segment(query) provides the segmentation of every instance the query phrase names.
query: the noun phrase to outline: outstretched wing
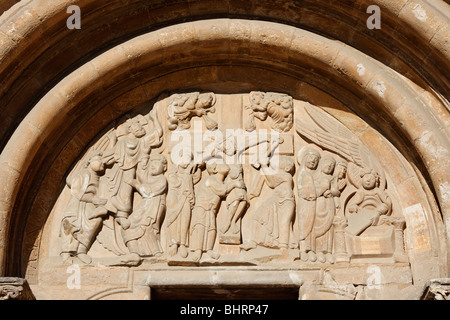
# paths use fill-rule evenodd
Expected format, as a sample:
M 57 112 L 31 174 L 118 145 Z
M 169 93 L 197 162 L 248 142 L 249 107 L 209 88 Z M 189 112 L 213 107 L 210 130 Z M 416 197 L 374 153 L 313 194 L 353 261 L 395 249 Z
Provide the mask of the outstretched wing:
M 117 137 L 115 133 L 115 129 L 113 128 L 104 135 L 91 147 L 88 150 L 79 161 L 78 161 L 69 174 L 66 179 L 66 182 L 69 187 L 71 187 L 72 176 L 79 170 L 81 165 L 84 165 L 95 151 L 99 151 L 103 152 L 114 146 L 117 142 Z
M 386 184 L 385 175 L 381 165 L 378 160 L 362 142 L 346 127 L 338 121 L 319 109 L 308 104 L 305 108 L 307 113 L 311 118 L 314 125 L 308 124 L 300 120 L 296 120 L 295 128 L 298 133 L 323 148 L 333 152 L 341 156 L 348 161 L 353 163 L 362 168 L 368 167 L 377 171 L 380 176 L 380 187 L 384 188 Z
M 315 143 L 321 147 L 338 154 L 348 161 L 356 163 L 358 166 L 362 167 L 366 166 L 363 158 L 361 154 L 359 149 L 360 147 L 358 143 L 352 140 L 343 138 L 335 134 L 330 133 L 313 127 L 299 120 L 296 120 L 296 130 L 300 135 L 305 137 Z

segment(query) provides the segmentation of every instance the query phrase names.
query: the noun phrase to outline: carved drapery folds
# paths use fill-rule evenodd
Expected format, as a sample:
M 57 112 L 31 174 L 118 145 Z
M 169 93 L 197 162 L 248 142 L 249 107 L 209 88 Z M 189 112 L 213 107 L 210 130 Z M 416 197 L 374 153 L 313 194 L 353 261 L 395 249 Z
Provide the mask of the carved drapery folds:
M 391 257 L 391 262 L 407 261 L 403 240 L 404 219 L 394 208 L 385 172 L 379 161 L 351 131 L 319 108 L 306 103 L 297 103 L 287 94 L 268 92 L 252 92 L 232 101 L 241 105 L 229 107 L 240 112 L 235 114 L 213 93 L 192 92 L 174 94 L 124 121 L 107 132 L 85 153 L 67 177 L 67 186 L 70 191 L 61 220 L 60 234 L 61 247 L 60 254 L 64 263 L 80 262 L 91 265 L 102 249 L 110 255 L 102 264 L 136 266 L 144 260 L 151 262 L 166 262 L 170 265 L 197 265 L 201 263 L 259 264 L 277 257 L 295 263 L 330 264 L 374 257 Z M 295 113 L 301 111 L 303 116 L 296 117 Z M 374 249 L 368 243 L 376 244 Z

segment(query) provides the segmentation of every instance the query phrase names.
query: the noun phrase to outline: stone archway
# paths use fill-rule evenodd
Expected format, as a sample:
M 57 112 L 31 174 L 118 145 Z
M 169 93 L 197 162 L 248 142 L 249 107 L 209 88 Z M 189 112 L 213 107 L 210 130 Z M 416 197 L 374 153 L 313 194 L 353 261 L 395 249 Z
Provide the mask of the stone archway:
M 349 124 L 354 118 L 346 118 L 345 113 L 352 113 L 365 121 L 371 129 L 361 128 L 357 135 L 366 142 L 372 142 L 377 131 L 393 144 L 384 145 L 385 150 L 397 148 L 405 158 L 395 163 L 409 162 L 414 165 L 404 172 L 398 169 L 395 182 L 400 190 L 416 197 L 403 198 L 402 208 L 410 210 L 411 237 L 416 240 L 412 262 L 443 265 L 441 269 L 423 274 L 425 267 L 413 268 L 413 273 L 419 283 L 432 277 L 440 277 L 446 274 L 446 246 L 438 239 L 446 233 L 438 209 L 430 200 L 435 192 L 440 201 L 439 206 L 445 214 L 446 202 L 442 195 L 448 171 L 442 154 L 448 151 L 448 142 L 440 120 L 434 118 L 434 110 L 414 84 L 397 73 L 355 50 L 333 41 L 293 27 L 275 23 L 233 19 L 218 19 L 193 22 L 164 28 L 132 39 L 109 50 L 82 66 L 63 80 L 41 99 L 20 125 L 2 152 L 3 177 L 12 183 L 3 195 L 9 205 L 14 204 L 16 212 L 28 212 L 11 217 L 16 231 L 25 230 L 25 239 L 9 247 L 7 271 L 34 277 L 38 269 L 40 246 L 40 236 L 57 194 L 62 190 L 68 170 L 93 139 L 119 117 L 147 103 L 157 100 L 161 93 L 178 91 L 201 90 L 241 94 L 255 90 L 284 92 L 294 97 L 320 106 L 340 121 Z M 392 151 L 392 159 L 398 157 L 397 151 Z M 4 211 L 8 221 L 10 209 Z M 419 202 L 423 208 L 414 211 Z M 433 182 L 430 189 L 426 181 Z M 22 257 L 16 258 L 19 250 Z M 423 234 L 427 239 L 423 245 Z M 423 176 L 415 169 L 424 172 Z

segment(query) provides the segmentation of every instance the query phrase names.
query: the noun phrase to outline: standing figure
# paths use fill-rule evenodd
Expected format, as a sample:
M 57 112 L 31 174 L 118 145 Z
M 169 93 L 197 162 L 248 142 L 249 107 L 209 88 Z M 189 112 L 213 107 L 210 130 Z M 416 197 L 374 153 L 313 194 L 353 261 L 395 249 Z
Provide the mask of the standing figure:
M 162 143 L 163 133 L 155 111 L 155 115 L 149 117 L 154 126 L 148 134 L 142 124 L 136 119 L 129 120 L 127 124 L 127 136 L 119 140 L 111 152 L 112 153 L 110 162 L 114 165 L 111 172 L 110 178 L 110 200 L 107 205 L 108 210 L 114 213 L 117 222 L 126 230 L 129 226 L 128 216 L 132 213 L 134 191 L 132 186 L 126 183 L 136 178 L 136 172 L 137 166 L 143 157 L 148 157 L 152 148 L 158 146 Z
M 139 164 L 137 170 L 137 178 L 128 182 L 133 188 L 137 190 L 142 197 L 142 199 L 135 207 L 127 220 L 129 221 L 129 228 L 122 228 L 122 235 L 125 243 L 131 253 L 135 253 L 141 257 L 156 256 L 161 255 L 163 251 L 160 244 L 160 229 L 166 206 L 166 201 L 167 181 L 164 175 L 167 169 L 167 160 L 162 154 L 156 154 L 149 157 L 144 157 Z
M 335 198 L 336 214 L 343 217 L 344 216 L 343 211 L 343 206 L 341 203 L 341 195 L 347 185 L 347 178 L 346 180 L 347 172 L 347 168 L 348 164 L 346 160 L 340 158 L 336 163 L 335 169 L 333 174 L 334 178 L 332 182 L 332 190 L 334 198 Z
M 189 244 L 188 236 L 191 219 L 191 213 L 195 203 L 194 187 L 200 180 L 202 171 L 198 169 L 196 164 L 191 163 L 187 160 L 178 165 L 174 166 L 169 170 L 168 177 L 169 188 L 167 198 L 167 203 L 168 207 L 166 217 L 167 221 L 168 239 L 168 253 L 171 258 L 179 253 L 182 258 L 186 258 L 188 255 L 187 247 Z
M 294 163 L 292 159 L 286 156 L 280 156 L 278 168 L 274 173 L 274 168 L 269 167 L 270 163 L 268 164 L 261 163 L 260 171 L 262 179 L 258 180 L 254 191 L 249 195 L 249 199 L 259 196 L 265 183 L 272 191 L 272 195 L 263 202 L 255 212 L 253 219 L 252 230 L 252 239 L 241 245 L 241 249 L 248 250 L 256 248 L 258 244 L 268 247 L 277 247 L 284 251 L 288 248 L 291 231 L 292 223 L 295 213 L 295 199 L 293 191 L 294 182 L 293 177 Z
M 306 150 L 304 156 L 300 151 L 297 156 L 297 161 L 300 166 L 300 170 L 297 179 L 298 200 L 297 211 L 297 218 L 299 237 L 300 256 L 303 261 L 309 260 L 314 261 L 316 260 L 315 252 L 314 222 L 316 213 L 316 203 L 317 195 L 314 176 L 321 157 L 320 153 L 316 150 L 312 148 Z
M 226 207 L 227 207 L 225 223 L 221 226 L 220 230 L 223 235 L 229 234 L 231 238 L 228 237 L 220 243 L 240 244 L 240 231 L 241 229 L 238 221 L 243 215 L 248 207 L 248 200 L 246 187 L 244 181 L 242 164 L 229 164 L 230 170 L 225 181 L 228 184 L 233 181 L 237 181 L 240 185 L 234 189 L 226 196 Z
M 336 211 L 334 195 L 332 188 L 333 172 L 336 161 L 331 155 L 323 155 L 318 166 L 320 167 L 315 176 L 316 197 L 316 211 L 313 231 L 315 240 L 315 244 L 313 247 L 319 262 L 333 262 L 332 252 L 333 242 L 333 222 Z
M 87 253 L 95 240 L 102 226 L 103 219 L 108 213 L 104 206 L 108 200 L 100 198 L 98 193 L 99 189 L 100 177 L 104 173 L 105 165 L 102 159 L 102 153 L 98 152 L 94 152 L 82 168 L 74 174 L 69 182 L 71 197 L 67 206 L 62 222 L 62 248 L 61 253 L 64 263 L 71 263 L 71 257 L 77 256 L 84 264 L 88 264 L 93 260 Z
M 217 260 L 220 256 L 218 253 L 213 251 L 217 233 L 216 226 L 216 215 L 219 209 L 222 200 L 232 189 L 241 185 L 239 181 L 233 181 L 226 185 L 225 179 L 230 170 L 229 166 L 225 164 L 217 164 L 213 162 L 206 163 L 206 169 L 209 175 L 200 185 L 196 193 L 195 206 L 192 213 L 190 247 L 192 254 L 192 261 L 199 262 L 203 252 L 206 252 L 212 258 Z

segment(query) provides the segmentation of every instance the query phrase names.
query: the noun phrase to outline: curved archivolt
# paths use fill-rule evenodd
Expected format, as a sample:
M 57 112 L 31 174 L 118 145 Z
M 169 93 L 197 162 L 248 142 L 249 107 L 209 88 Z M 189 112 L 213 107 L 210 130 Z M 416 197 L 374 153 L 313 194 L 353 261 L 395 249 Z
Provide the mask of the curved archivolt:
M 381 50 L 372 52 L 364 44 L 364 33 L 359 25 L 368 14 L 351 9 L 353 20 L 342 20 L 349 14 L 335 8 L 333 21 L 341 19 L 337 33 L 333 35 L 321 30 L 320 34 L 344 40 L 353 47 L 297 27 L 310 24 L 318 32 L 319 24 L 308 19 L 311 8 L 288 7 L 290 14 L 260 12 L 259 17 L 277 16 L 277 23 L 242 19 L 218 19 L 202 20 L 191 15 L 192 22 L 176 24 L 177 18 L 169 19 L 169 12 L 164 10 L 169 26 L 161 26 L 149 33 L 125 23 L 122 37 L 113 40 L 114 22 L 109 25 L 110 38 L 107 30 L 95 46 L 92 42 L 67 50 L 70 58 L 39 78 L 39 68 L 30 67 L 53 61 L 47 55 L 68 45 L 62 36 L 82 40 L 84 33 L 64 30 L 61 34 L 49 38 L 21 63 L 12 68 L 13 63 L 23 56 L 20 52 L 33 45 L 67 19 L 62 2 L 39 7 L 32 2 L 21 7 L 17 5 L 3 15 L 3 27 L 23 16 L 23 28 L 14 27 L 28 36 L 16 38 L 7 48 L 11 54 L 1 70 L 10 74 L 2 88 L 6 118 L 4 148 L 1 155 L 1 178 L 8 182 L 3 189 L 0 200 L 3 223 L 25 231 L 25 235 L 2 228 L 2 239 L 8 244 L 2 254 L 5 273 L 37 275 L 42 230 L 59 194 L 64 187 L 67 174 L 92 141 L 116 123 L 120 117 L 164 98 L 168 93 L 201 91 L 241 95 L 252 91 L 281 92 L 323 108 L 340 121 L 350 125 L 355 118 L 363 121 L 352 127 L 358 137 L 370 145 L 378 134 L 385 138 L 379 156 L 391 154 L 385 165 L 394 160 L 400 166 L 389 174 L 398 191 L 399 209 L 410 217 L 412 256 L 431 265 L 437 259 L 445 266 L 446 244 L 438 239 L 445 233 L 441 213 L 445 218 L 448 207 L 446 183 L 448 179 L 448 134 L 445 129 L 448 116 L 445 110 L 445 76 L 434 70 L 436 60 L 448 65 L 440 38 L 444 28 L 438 18 L 417 36 L 420 41 L 432 44 L 432 51 L 413 50 L 405 35 L 401 38 L 396 63 L 388 61 L 387 40 L 370 38 Z M 416 6 L 380 6 L 390 11 L 382 34 L 389 31 L 394 15 L 403 23 L 418 28 L 413 19 Z M 96 5 L 91 3 L 85 7 L 88 12 L 82 32 L 98 30 L 95 20 L 100 11 L 88 11 Z M 112 1 L 104 19 L 116 17 L 122 8 Z M 428 17 L 440 17 L 435 9 L 421 4 Z M 338 31 L 345 29 L 351 21 L 355 27 L 348 38 Z M 28 114 L 19 124 L 13 107 Z M 420 67 L 416 62 L 421 56 L 430 68 Z M 317 22 L 326 16 L 324 9 L 316 12 Z M 248 18 L 255 8 L 253 3 L 243 15 Z M 415 195 L 406 199 L 400 195 L 404 192 Z M 39 23 L 45 24 L 44 31 L 37 32 Z M 12 36 L 4 29 L 5 39 L 9 41 Z M 418 240 L 421 233 L 427 234 L 427 240 Z M 231 1 L 227 8 L 229 15 L 234 7 Z M 152 16 L 153 11 L 145 9 L 145 16 Z M 187 14 L 179 7 L 179 18 Z M 409 66 L 404 61 L 406 56 L 411 57 Z M 433 204 L 433 198 L 438 199 L 438 207 Z M 46 83 L 49 91 L 41 90 Z M 295 20 L 294 12 L 301 12 Z

